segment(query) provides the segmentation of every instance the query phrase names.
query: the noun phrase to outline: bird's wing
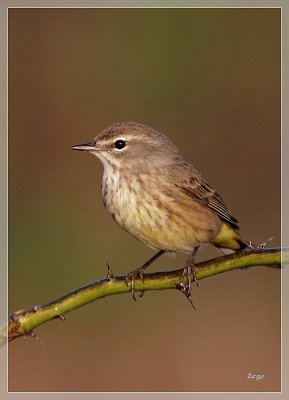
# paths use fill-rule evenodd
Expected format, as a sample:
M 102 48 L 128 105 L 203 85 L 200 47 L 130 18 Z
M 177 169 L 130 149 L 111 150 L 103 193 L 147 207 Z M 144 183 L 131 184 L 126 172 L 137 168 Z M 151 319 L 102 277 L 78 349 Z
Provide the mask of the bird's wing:
M 186 171 L 186 176 L 182 183 L 179 187 L 182 191 L 193 199 L 215 212 L 218 216 L 231 225 L 236 229 L 238 229 L 238 220 L 231 215 L 226 205 L 221 197 L 203 178 L 190 164 L 189 169 L 187 164 L 185 167 Z

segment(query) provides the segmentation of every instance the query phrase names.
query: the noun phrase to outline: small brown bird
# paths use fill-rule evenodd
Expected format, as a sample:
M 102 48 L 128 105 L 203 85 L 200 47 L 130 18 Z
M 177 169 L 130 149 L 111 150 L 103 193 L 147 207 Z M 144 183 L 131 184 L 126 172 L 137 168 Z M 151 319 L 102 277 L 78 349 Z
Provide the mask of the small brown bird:
M 211 243 L 217 247 L 238 250 L 245 249 L 247 245 L 242 239 L 238 231 L 237 219 L 232 217 L 220 195 L 212 188 L 192 165 L 179 151 L 175 145 L 163 134 L 152 128 L 136 122 L 120 122 L 112 125 L 100 132 L 91 143 L 74 146 L 70 149 L 88 151 L 100 159 L 104 167 L 102 182 L 102 197 L 106 208 L 117 222 L 126 230 L 141 241 L 159 251 L 141 267 L 128 274 L 128 280 L 131 280 L 131 289 L 134 298 L 134 281 L 139 275 L 143 280 L 143 272 L 155 259 L 165 252 L 178 252 L 191 254 L 189 255 L 179 287 L 191 302 L 191 273 L 197 284 L 194 263 L 194 258 L 200 245 Z M 182 284 L 185 273 L 187 277 L 187 284 Z

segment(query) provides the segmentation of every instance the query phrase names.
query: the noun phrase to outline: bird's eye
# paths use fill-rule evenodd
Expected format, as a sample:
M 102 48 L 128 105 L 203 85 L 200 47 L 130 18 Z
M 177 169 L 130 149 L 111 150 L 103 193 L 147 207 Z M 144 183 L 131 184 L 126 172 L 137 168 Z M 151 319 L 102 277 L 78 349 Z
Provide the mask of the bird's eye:
M 125 140 L 121 139 L 119 139 L 114 142 L 114 147 L 119 150 L 120 150 L 126 147 L 127 144 Z

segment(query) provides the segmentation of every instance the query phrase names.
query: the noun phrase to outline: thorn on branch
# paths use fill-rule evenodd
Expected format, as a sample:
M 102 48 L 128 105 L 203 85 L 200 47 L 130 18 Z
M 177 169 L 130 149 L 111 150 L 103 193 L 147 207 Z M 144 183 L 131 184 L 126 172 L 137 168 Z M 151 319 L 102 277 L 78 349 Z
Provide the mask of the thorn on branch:
M 264 249 L 267 245 L 274 237 L 273 235 L 272 237 L 271 237 L 264 242 L 260 243 L 257 247 L 257 248 L 262 249 Z
M 108 261 L 107 263 L 107 270 L 108 268 L 106 279 L 107 277 L 108 282 L 109 281 L 114 277 L 114 273 L 113 272 L 110 268 Z
M 44 346 L 44 343 L 38 336 L 34 331 L 32 331 L 28 333 L 24 333 L 23 337 L 25 340 L 27 336 L 31 336 L 32 337 L 36 340 L 43 346 Z
M 43 343 L 33 331 L 39 325 L 54 318 L 65 320 L 64 314 L 91 302 L 109 295 L 127 292 L 127 286 L 131 286 L 131 291 L 134 295 L 135 287 L 135 279 L 129 279 L 130 275 L 114 275 L 107 263 L 108 272 L 106 277 L 79 288 L 48 303 L 40 306 L 35 306 L 29 310 L 21 309 L 11 314 L 6 321 L 0 324 L 0 347 L 10 341 L 22 336 L 32 336 L 42 344 Z M 280 268 L 281 264 L 289 264 L 289 249 L 271 248 L 263 249 L 269 240 L 258 248 L 249 249 L 214 259 L 197 264 L 198 279 L 203 279 L 218 274 L 236 269 L 248 268 L 252 266 L 259 266 L 276 267 Z M 186 290 L 186 282 L 180 282 L 180 278 L 184 268 L 173 271 L 159 272 L 150 274 L 144 279 L 143 286 L 139 285 L 140 297 L 143 295 L 143 290 L 158 290 L 176 288 L 186 295 L 191 304 L 190 290 Z M 141 276 L 133 276 L 133 278 L 141 278 Z
M 62 314 L 58 314 L 53 318 L 57 319 L 61 319 L 59 320 L 65 321 L 66 319 L 64 315 Z
M 267 245 L 274 237 L 273 235 L 272 237 L 271 237 L 265 241 L 260 243 L 256 245 L 255 246 L 250 239 L 248 247 L 249 250 L 264 249 Z

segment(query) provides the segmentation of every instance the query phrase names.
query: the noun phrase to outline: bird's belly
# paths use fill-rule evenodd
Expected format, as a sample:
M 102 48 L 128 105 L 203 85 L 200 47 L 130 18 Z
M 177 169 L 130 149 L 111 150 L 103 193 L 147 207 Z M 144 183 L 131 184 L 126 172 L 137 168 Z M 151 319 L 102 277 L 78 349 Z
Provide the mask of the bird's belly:
M 119 185 L 120 181 L 115 187 L 111 183 L 103 189 L 103 199 L 106 207 L 113 217 L 122 227 L 139 240 L 157 249 L 176 252 L 191 252 L 195 246 L 210 242 L 218 233 L 220 229 L 220 221 L 214 214 L 197 203 L 192 201 L 187 204 L 179 202 L 161 192 L 148 191 L 143 191 L 133 179 L 128 183 L 123 183 Z

